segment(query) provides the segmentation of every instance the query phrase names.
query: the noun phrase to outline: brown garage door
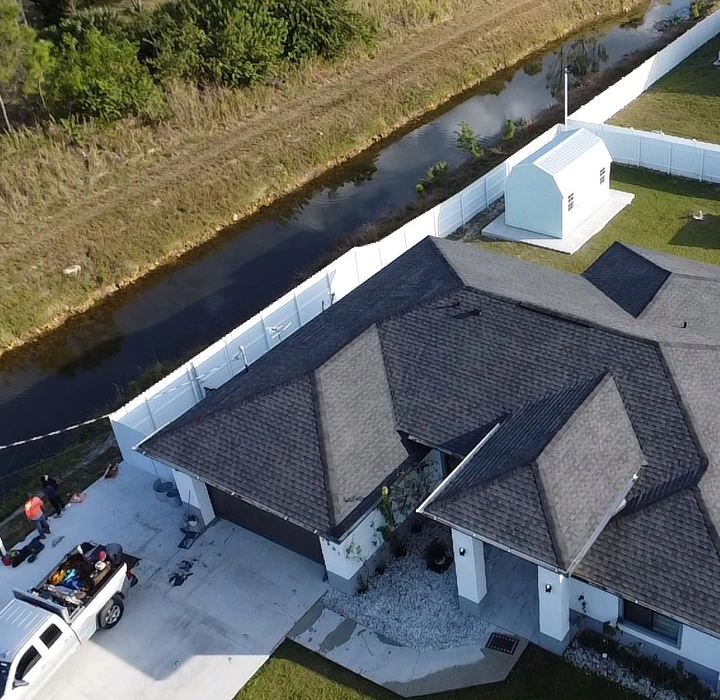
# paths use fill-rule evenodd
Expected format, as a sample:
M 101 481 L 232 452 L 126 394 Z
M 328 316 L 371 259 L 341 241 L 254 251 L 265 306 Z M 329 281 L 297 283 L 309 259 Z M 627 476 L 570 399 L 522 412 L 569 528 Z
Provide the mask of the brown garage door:
M 216 515 L 241 526 L 261 536 L 271 540 L 287 548 L 322 564 L 323 558 L 318 536 L 278 517 L 251 505 L 244 501 L 214 487 L 208 486 L 209 495 Z

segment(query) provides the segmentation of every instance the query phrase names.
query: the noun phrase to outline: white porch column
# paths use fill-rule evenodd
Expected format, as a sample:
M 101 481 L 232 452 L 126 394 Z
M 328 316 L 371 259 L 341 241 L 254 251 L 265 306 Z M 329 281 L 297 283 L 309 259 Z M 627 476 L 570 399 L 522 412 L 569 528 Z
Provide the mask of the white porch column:
M 203 482 L 175 469 L 172 469 L 173 476 L 182 502 L 189 505 L 201 519 L 203 524 L 207 525 L 215 519 L 215 513 L 209 495 L 206 484 Z
M 550 571 L 538 565 L 538 588 L 540 633 L 562 641 L 568 633 L 570 628 L 569 577 Z
M 482 541 L 453 529 L 452 531 L 453 547 L 459 603 L 462 610 L 476 614 L 478 610 L 479 604 L 487 592 L 486 570 L 485 566 L 484 545 Z

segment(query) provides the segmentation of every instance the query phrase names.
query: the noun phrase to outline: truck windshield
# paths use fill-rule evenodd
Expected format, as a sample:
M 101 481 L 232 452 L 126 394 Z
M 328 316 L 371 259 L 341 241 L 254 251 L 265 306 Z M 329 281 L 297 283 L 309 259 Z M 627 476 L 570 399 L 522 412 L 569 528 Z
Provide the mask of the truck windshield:
M 6 686 L 10 669 L 10 663 L 0 662 L 0 697 L 2 697 L 4 693 Z

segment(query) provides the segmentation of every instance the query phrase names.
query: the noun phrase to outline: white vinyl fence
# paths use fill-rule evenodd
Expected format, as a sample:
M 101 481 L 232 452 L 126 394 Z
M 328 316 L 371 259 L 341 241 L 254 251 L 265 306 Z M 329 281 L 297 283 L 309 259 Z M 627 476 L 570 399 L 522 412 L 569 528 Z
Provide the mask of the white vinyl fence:
M 505 180 L 512 167 L 553 139 L 562 127 L 554 126 L 515 153 L 495 168 L 457 194 L 409 222 L 385 238 L 375 243 L 352 249 L 249 320 L 242 324 L 111 415 L 110 421 L 125 462 L 172 480 L 171 472 L 167 467 L 136 452 L 132 449 L 145 438 L 182 414 L 205 397 L 206 388 L 215 389 L 237 374 L 303 325 L 368 279 L 378 271 L 427 236 L 446 237 L 503 196 Z
M 125 462 L 172 479 L 170 470 L 132 450 L 139 442 L 185 412 L 204 397 L 206 389 L 220 386 L 329 306 L 344 296 L 426 236 L 446 237 L 503 196 L 505 179 L 515 165 L 553 139 L 562 127 L 554 126 L 481 178 L 454 196 L 408 223 L 381 241 L 351 250 L 258 314 L 235 329 L 114 413 L 110 420 Z M 715 182 L 720 168 L 716 147 L 685 140 L 599 125 L 628 104 L 653 83 L 720 31 L 719 11 L 702 21 L 620 81 L 571 115 L 572 125 L 589 127 L 605 139 L 615 161 Z
M 603 123 L 629 104 L 659 79 L 720 32 L 720 11 L 717 11 L 698 23 L 667 46 L 655 54 L 638 67 L 583 106 L 571 115 L 571 119 L 581 122 Z M 714 70 L 709 64 L 707 70 Z
M 604 124 L 596 124 L 569 120 L 570 128 L 583 127 L 592 131 L 602 138 L 608 148 L 614 162 L 657 171 L 667 174 L 705 182 L 720 183 L 720 146 L 688 139 Z

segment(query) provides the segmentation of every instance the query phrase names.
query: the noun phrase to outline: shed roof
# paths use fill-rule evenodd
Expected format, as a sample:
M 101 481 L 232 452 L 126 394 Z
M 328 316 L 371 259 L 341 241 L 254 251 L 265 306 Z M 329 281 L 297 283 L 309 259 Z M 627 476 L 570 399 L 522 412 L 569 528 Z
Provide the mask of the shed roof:
M 584 128 L 580 128 L 562 132 L 551 141 L 516 165 L 510 175 L 516 170 L 519 175 L 523 168 L 530 166 L 537 168 L 551 176 L 563 195 L 572 192 L 576 184 L 576 180 L 572 172 L 582 160 L 588 158 L 593 153 L 606 160 L 610 160 L 610 155 L 603 140 L 595 134 Z

